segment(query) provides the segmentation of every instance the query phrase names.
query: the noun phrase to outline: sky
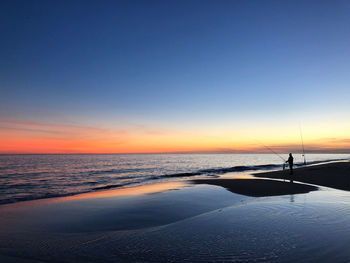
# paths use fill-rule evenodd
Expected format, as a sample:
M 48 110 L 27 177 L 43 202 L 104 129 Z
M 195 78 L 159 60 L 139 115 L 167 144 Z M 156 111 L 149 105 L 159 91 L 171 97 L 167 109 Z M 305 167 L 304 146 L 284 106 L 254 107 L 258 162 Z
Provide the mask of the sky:
M 266 152 L 265 144 L 280 152 L 301 151 L 301 133 L 307 152 L 350 153 L 350 1 L 259 1 L 213 1 L 34 1 L 2 0 L 0 4 L 0 153 L 154 153 L 177 152 L 219 153 Z

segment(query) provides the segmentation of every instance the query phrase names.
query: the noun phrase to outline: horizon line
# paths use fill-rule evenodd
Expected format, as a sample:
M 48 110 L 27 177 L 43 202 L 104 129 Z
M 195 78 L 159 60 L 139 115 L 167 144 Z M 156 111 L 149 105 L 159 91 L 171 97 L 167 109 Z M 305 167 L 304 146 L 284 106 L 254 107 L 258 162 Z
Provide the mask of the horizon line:
M 112 155 L 139 154 L 274 154 L 276 153 L 268 152 L 243 152 L 245 151 L 239 152 L 213 152 L 198 152 L 192 151 L 190 152 L 139 152 L 111 153 L 96 153 L 92 152 L 82 153 L 77 152 L 75 153 L 67 153 L 63 152 L 57 153 L 44 153 L 46 152 L 38 153 L 20 153 L 22 152 L 16 153 L 0 153 L 0 155 Z M 304 153 L 306 154 L 350 154 L 350 150 L 342 152 L 332 151 L 319 151 L 315 150 L 317 151 L 311 151 Z M 278 154 L 289 154 L 290 152 L 294 154 L 303 154 L 303 153 L 298 151 L 296 152 L 291 151 L 287 151 L 285 152 L 278 152 Z

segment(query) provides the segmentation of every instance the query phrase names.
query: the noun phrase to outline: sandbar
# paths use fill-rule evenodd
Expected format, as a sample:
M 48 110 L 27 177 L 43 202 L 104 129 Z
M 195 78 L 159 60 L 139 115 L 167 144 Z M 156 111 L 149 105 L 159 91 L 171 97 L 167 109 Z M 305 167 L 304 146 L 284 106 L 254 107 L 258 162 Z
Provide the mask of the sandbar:
M 192 181 L 197 184 L 205 184 L 221 186 L 234 193 L 248 196 L 257 197 L 272 196 L 292 194 L 297 194 L 306 193 L 317 190 L 318 188 L 314 186 L 304 184 L 285 182 L 278 181 L 274 180 L 256 179 L 200 179 Z

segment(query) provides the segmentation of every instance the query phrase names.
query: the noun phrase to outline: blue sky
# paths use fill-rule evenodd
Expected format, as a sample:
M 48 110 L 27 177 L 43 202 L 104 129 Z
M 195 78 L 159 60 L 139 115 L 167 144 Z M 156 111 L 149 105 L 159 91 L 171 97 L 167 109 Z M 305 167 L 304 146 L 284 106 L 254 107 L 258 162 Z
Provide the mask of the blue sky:
M 350 66 L 350 1 L 0 1 L 0 29 L 2 37 L 0 44 L 0 85 L 2 95 L 0 99 L 0 118 L 5 119 L 82 123 L 94 125 L 116 125 L 123 126 L 132 123 L 185 129 L 190 126 L 207 128 L 213 125 L 224 125 L 229 122 L 241 126 L 254 123 L 264 123 L 284 126 L 285 122 L 309 122 L 315 119 L 334 122 L 334 115 L 344 119 L 350 112 L 349 72 Z

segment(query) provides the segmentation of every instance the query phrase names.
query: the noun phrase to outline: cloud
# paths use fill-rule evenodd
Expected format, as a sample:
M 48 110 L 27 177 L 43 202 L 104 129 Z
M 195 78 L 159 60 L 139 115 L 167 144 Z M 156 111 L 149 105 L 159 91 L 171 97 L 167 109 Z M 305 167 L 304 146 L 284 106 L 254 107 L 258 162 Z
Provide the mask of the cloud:
M 346 139 L 328 138 L 321 138 L 323 139 L 318 139 L 312 142 L 304 144 L 304 148 L 306 153 L 350 153 L 350 139 L 344 138 Z M 289 153 L 287 152 L 301 153 L 303 152 L 302 145 L 295 143 L 290 143 L 288 144 L 282 144 L 268 145 L 272 150 L 278 153 Z M 250 150 L 256 152 L 272 153 L 268 148 L 257 146 Z
M 316 141 L 324 143 L 350 143 L 350 138 L 319 138 L 321 139 L 317 139 Z
M 110 136 L 114 137 L 117 136 L 127 136 L 128 132 L 122 129 L 120 130 L 116 130 L 94 127 L 82 125 L 78 125 L 55 123 L 40 122 L 26 121 L 15 120 L 9 119 L 0 119 L 0 130 L 11 130 L 26 133 L 29 135 L 41 134 L 47 134 L 51 136 L 55 136 L 59 138 L 93 137 Z

